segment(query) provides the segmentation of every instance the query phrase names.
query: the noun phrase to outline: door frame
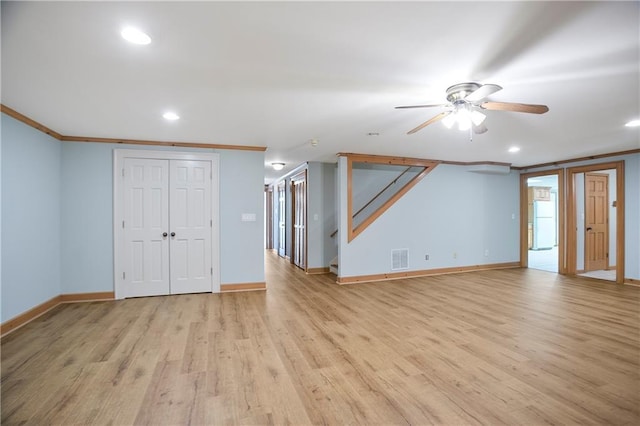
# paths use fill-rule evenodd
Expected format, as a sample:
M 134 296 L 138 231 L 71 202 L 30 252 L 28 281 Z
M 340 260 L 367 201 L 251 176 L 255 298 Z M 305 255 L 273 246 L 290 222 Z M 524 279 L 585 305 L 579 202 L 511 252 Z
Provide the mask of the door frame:
M 574 167 L 567 169 L 568 208 L 567 211 L 567 229 L 571 231 L 567 233 L 567 271 L 569 275 L 576 275 L 577 271 L 577 243 L 576 198 L 575 175 L 579 173 L 597 172 L 612 169 L 616 171 L 616 284 L 624 284 L 624 261 L 625 257 L 624 246 L 625 226 L 624 219 L 625 215 L 624 178 L 624 160 Z
M 567 274 L 567 265 L 565 261 L 566 241 L 565 237 L 566 233 L 565 228 L 565 177 L 564 168 L 541 171 L 522 173 L 520 176 L 520 266 L 525 268 L 528 267 L 528 188 L 527 179 L 542 176 L 557 175 L 558 185 L 558 197 L 557 201 L 558 205 L 558 274 Z
M 126 291 L 122 286 L 123 261 L 121 257 L 124 252 L 123 248 L 124 242 L 124 232 L 122 226 L 124 209 L 123 194 L 123 181 L 122 176 L 125 158 L 172 160 L 186 160 L 207 161 L 211 162 L 212 183 L 211 190 L 212 215 L 214 219 L 211 228 L 211 240 L 212 244 L 211 251 L 213 272 L 212 277 L 212 293 L 220 293 L 220 254 L 219 221 L 220 217 L 219 206 L 219 154 L 212 153 L 169 151 L 141 150 L 129 149 L 113 149 L 113 274 L 115 299 L 124 299 Z
M 290 178 L 291 210 L 291 248 L 290 263 L 295 264 L 295 254 L 294 252 L 297 248 L 295 237 L 295 221 L 297 204 L 299 201 L 295 191 L 295 182 L 304 181 L 304 198 L 302 201 L 304 205 L 304 245 L 303 249 L 304 253 L 304 267 L 300 267 L 300 265 L 295 265 L 306 271 L 308 268 L 308 261 L 307 257 L 308 251 L 308 176 L 306 168 L 301 171 Z

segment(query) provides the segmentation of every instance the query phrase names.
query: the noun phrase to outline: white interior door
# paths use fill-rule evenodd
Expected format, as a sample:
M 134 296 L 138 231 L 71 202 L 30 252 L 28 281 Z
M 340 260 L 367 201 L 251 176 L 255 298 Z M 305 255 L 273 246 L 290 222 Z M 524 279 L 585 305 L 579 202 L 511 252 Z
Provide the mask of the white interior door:
M 212 224 L 211 203 L 211 163 L 207 161 L 183 160 L 170 160 L 170 246 L 171 294 L 206 292 L 212 292 L 211 233 Z
M 122 225 L 124 238 L 123 255 L 123 270 L 122 274 L 124 297 L 130 297 L 169 294 L 170 290 L 169 259 L 169 242 L 167 234 L 169 227 L 169 164 L 167 160 L 128 158 L 124 160 L 123 175 L 123 218 Z
M 217 154 L 172 153 L 159 151 L 114 150 L 114 243 L 115 247 L 114 272 L 116 298 L 220 291 L 218 200 L 218 180 L 219 158 Z

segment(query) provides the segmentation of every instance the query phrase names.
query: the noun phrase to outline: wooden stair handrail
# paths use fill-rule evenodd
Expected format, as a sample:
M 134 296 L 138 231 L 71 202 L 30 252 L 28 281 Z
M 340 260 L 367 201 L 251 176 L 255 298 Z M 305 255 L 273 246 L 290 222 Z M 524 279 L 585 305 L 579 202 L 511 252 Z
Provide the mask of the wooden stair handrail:
M 352 218 L 353 219 L 367 207 L 371 204 L 387 189 L 397 182 L 399 178 L 400 178 L 414 166 L 409 166 L 399 175 L 387 185 L 379 192 L 368 202 L 353 215 Z
M 423 166 L 408 166 L 401 174 L 396 177 L 380 191 L 370 200 L 354 214 L 353 213 L 352 220 L 365 209 L 370 205 L 390 187 L 394 184 L 406 173 L 413 167 L 425 167 Z M 338 232 L 338 228 L 330 236 L 332 239 Z

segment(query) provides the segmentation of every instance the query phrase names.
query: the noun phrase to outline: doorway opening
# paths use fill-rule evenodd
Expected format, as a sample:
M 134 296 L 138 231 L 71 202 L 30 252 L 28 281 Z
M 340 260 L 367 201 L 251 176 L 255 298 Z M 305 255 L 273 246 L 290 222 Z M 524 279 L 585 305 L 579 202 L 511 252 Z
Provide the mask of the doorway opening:
M 564 265 L 564 189 L 563 169 L 521 174 L 521 266 L 558 273 L 566 273 Z
M 570 271 L 577 275 L 622 283 L 624 278 L 624 187 L 623 162 L 614 162 L 569 169 L 570 194 L 570 210 L 568 220 L 572 222 L 570 236 Z
M 527 179 L 528 191 L 528 237 L 527 241 L 528 247 L 528 264 L 529 268 L 545 270 L 551 272 L 558 272 L 558 244 L 559 238 L 558 215 L 558 182 L 557 175 L 546 175 Z

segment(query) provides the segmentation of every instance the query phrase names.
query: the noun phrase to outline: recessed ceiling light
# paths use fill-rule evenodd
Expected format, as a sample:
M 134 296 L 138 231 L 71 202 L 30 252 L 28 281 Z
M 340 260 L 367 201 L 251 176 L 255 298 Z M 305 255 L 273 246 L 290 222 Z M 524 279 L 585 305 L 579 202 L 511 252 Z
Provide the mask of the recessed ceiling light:
M 147 34 L 136 28 L 132 27 L 125 27 L 121 32 L 121 36 L 126 40 L 132 43 L 142 45 L 146 45 L 151 43 L 151 38 Z
M 636 120 L 629 121 L 629 122 L 625 124 L 625 126 L 630 127 L 636 127 L 640 126 L 640 119 L 636 119 Z
M 174 121 L 180 119 L 180 118 L 176 113 L 172 112 L 167 112 L 163 114 L 163 118 L 167 119 L 165 120 Z
M 515 146 L 513 146 L 508 149 L 508 152 L 513 153 L 519 152 L 520 150 L 520 148 Z

